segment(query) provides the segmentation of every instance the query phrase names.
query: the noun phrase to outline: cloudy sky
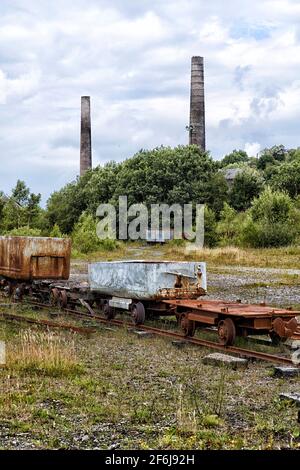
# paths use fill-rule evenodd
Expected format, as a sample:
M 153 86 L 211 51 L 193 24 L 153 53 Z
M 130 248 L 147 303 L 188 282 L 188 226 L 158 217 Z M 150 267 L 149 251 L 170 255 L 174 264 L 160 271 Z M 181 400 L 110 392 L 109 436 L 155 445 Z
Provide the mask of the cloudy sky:
M 0 188 L 8 193 L 18 178 L 24 179 L 34 192 L 42 192 L 44 201 L 51 192 L 77 176 L 79 168 L 80 95 L 91 95 L 93 154 L 94 165 L 129 157 L 141 148 L 151 148 L 161 144 L 173 146 L 187 143 L 188 137 L 185 127 L 188 123 L 189 103 L 190 59 L 192 55 L 202 55 L 205 59 L 207 146 L 216 159 L 235 148 L 245 149 L 254 155 L 262 148 L 281 143 L 288 147 L 299 146 L 300 95 L 300 0 L 76 0 L 0 0 L 0 143 L 1 159 Z

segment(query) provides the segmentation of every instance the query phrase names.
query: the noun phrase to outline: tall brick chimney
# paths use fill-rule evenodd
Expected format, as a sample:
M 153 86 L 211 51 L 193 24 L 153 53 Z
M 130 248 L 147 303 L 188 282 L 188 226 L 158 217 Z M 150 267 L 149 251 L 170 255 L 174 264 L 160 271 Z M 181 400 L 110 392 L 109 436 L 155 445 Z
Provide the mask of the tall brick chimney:
M 189 138 L 189 143 L 190 145 L 194 144 L 199 146 L 204 151 L 206 147 L 205 142 L 205 113 L 204 90 L 204 68 L 203 57 L 197 56 L 193 56 L 191 62 L 191 83 L 190 106 L 190 115 Z
M 80 148 L 80 176 L 82 176 L 88 169 L 92 168 L 92 158 L 91 135 L 91 124 L 90 101 L 90 96 L 81 96 L 81 125 Z

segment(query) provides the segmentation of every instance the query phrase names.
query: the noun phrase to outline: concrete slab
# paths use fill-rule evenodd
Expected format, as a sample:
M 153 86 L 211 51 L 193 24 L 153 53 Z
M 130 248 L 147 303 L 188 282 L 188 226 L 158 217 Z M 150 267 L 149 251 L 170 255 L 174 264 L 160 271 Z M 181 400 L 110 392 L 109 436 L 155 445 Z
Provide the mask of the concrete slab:
M 281 393 L 280 395 L 280 399 L 284 400 L 288 400 L 296 404 L 297 407 L 300 407 L 300 393 L 295 392 L 293 393 L 285 392 L 287 393 Z
M 300 375 L 300 368 L 294 367 L 275 366 L 274 369 L 274 377 L 285 378 L 295 377 Z
M 154 335 L 150 332 L 145 331 L 141 330 L 142 331 L 138 330 L 132 330 L 132 334 L 133 333 L 139 337 L 142 338 L 148 338 L 153 336 Z
M 300 338 L 299 340 L 291 339 L 287 339 L 284 343 L 284 345 L 290 349 L 295 350 L 299 349 L 300 347 Z
M 6 364 L 6 343 L 4 341 L 0 341 L 0 367 L 4 367 Z
M 248 363 L 248 360 L 220 353 L 213 353 L 204 357 L 202 360 L 203 363 L 208 365 L 219 366 L 226 366 L 234 369 L 235 370 L 239 368 L 243 368 L 247 367 Z

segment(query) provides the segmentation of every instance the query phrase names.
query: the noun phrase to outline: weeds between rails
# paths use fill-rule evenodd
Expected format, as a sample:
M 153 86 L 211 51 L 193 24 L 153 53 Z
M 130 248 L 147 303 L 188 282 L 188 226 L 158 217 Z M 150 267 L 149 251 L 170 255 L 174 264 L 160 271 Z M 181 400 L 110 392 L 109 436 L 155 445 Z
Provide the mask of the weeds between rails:
M 168 337 L 174 340 L 181 341 L 197 346 L 205 347 L 209 349 L 216 350 L 237 355 L 248 358 L 279 364 L 283 364 L 291 366 L 295 364 L 291 358 L 282 355 L 270 354 L 265 352 L 238 347 L 233 346 L 227 347 L 215 342 L 206 339 L 186 337 L 174 331 L 163 329 L 148 325 L 141 325 L 137 328 L 142 331 L 148 332 L 158 336 Z M 109 320 L 99 315 L 81 312 L 77 310 L 67 309 L 61 309 L 60 314 L 64 314 L 78 318 L 88 319 L 93 322 L 121 327 L 125 327 L 130 330 L 134 329 L 134 325 L 125 322 L 121 320 Z M 53 309 L 52 306 L 35 302 L 28 302 L 28 304 L 36 308 L 45 309 Z M 70 327 L 70 329 L 81 331 L 85 330 L 89 333 L 93 332 L 93 328 L 88 329 L 84 327 L 75 325 Z M 65 324 L 60 324 L 56 321 L 55 327 L 65 327 Z

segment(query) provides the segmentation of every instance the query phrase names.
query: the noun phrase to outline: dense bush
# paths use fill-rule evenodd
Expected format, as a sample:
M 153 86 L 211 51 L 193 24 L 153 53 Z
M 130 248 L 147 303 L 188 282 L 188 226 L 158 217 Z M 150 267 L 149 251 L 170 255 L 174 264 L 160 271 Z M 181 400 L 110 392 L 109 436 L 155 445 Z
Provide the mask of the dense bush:
M 75 225 L 72 235 L 73 248 L 79 252 L 83 253 L 87 253 L 99 250 L 104 250 L 111 251 L 116 248 L 116 242 L 110 239 L 100 240 L 97 235 L 96 230 L 96 226 L 97 222 L 89 213 L 84 212 L 80 217 L 78 222 Z
M 278 191 L 273 191 L 268 186 L 261 195 L 253 201 L 252 206 L 247 215 L 247 219 L 242 228 L 241 232 L 242 242 L 246 245 L 254 247 L 275 247 L 287 245 L 295 241 L 299 228 L 298 223 L 295 223 L 298 216 L 297 212 L 293 205 L 291 198 L 285 193 Z
M 37 237 L 42 235 L 42 233 L 40 229 L 35 228 L 31 228 L 27 226 L 22 227 L 16 228 L 15 228 L 9 231 L 5 232 L 5 235 L 18 236 L 24 236 Z

